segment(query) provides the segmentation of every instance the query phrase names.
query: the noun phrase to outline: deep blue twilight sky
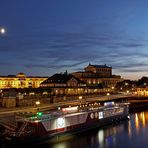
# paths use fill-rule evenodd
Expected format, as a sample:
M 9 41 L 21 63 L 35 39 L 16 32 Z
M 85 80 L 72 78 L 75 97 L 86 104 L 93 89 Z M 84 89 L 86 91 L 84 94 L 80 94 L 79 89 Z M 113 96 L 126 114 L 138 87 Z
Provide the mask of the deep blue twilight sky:
M 0 75 L 16 74 L 19 72 L 23 72 L 28 75 L 45 76 L 50 76 L 55 73 L 63 72 L 67 69 L 70 72 L 83 70 L 84 66 L 87 66 L 90 61 L 93 64 L 106 64 L 113 67 L 113 74 L 119 74 L 124 78 L 128 78 L 137 79 L 143 76 L 148 76 L 148 4 L 148 0 L 0 0 L 0 27 L 6 27 L 6 35 L 0 35 Z

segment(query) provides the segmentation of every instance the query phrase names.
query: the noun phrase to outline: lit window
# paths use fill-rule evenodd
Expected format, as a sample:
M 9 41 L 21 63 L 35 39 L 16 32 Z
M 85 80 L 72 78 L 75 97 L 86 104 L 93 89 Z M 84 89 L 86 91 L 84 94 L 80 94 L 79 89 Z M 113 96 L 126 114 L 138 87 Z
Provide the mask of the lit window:
M 102 119 L 103 117 L 103 112 L 99 112 L 99 119 Z

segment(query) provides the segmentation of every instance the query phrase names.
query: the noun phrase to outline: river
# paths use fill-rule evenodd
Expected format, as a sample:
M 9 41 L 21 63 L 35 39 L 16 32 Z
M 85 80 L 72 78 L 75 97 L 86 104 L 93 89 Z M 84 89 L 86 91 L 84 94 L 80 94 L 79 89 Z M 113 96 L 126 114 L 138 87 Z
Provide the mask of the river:
M 144 110 L 146 111 L 140 111 L 135 113 L 131 113 L 130 115 L 130 119 L 125 121 L 123 121 L 118 124 L 116 124 L 93 130 L 77 135 L 69 137 L 70 138 L 66 140 L 58 143 L 50 143 L 42 144 L 35 147 L 54 148 L 147 148 L 148 146 L 148 110 Z M 4 148 L 6 148 L 6 146 L 1 146 Z

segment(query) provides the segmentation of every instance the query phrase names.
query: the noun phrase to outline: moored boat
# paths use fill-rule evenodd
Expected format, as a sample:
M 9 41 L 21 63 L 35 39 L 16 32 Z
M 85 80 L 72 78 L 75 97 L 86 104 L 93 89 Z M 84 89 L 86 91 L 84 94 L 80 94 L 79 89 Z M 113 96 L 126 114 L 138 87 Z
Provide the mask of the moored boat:
M 47 140 L 52 139 L 58 139 L 58 141 L 60 137 L 63 137 L 77 133 L 89 130 L 90 129 L 121 121 L 127 119 L 129 115 L 129 107 L 128 103 L 122 103 L 106 102 L 103 107 L 97 104 L 91 105 L 91 104 L 80 106 L 69 107 L 60 109 L 60 110 L 52 112 L 37 112 L 37 114 L 29 114 L 24 116 L 22 115 L 16 116 L 16 120 L 18 124 L 17 128 L 15 131 L 7 133 L 7 138 L 11 141 L 21 142 L 36 143 Z

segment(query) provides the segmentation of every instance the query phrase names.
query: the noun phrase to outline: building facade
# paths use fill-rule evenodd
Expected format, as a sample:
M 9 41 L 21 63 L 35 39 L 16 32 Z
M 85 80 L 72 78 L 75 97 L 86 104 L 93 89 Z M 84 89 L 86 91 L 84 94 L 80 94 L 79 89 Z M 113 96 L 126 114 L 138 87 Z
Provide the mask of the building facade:
M 47 77 L 38 77 L 28 76 L 28 77 L 23 73 L 19 73 L 16 75 L 0 76 L 0 89 L 15 88 L 37 88 L 40 86 L 40 82 L 41 83 L 47 79 Z
M 112 76 L 112 67 L 107 66 L 106 64 L 104 65 L 93 65 L 89 64 L 88 66 L 84 68 L 85 72 L 91 73 L 95 76 L 99 77 L 108 78 Z
M 137 88 L 135 92 L 135 94 L 139 96 L 143 96 L 147 97 L 148 95 L 148 87 L 140 87 L 142 88 Z
M 122 76 L 114 75 L 112 75 L 112 67 L 107 66 L 106 64 L 104 65 L 93 65 L 89 64 L 88 66 L 84 68 L 84 71 L 76 72 L 75 72 L 71 74 L 83 81 L 88 85 L 97 85 L 101 83 L 102 84 L 106 87 L 115 87 L 115 85 L 119 82 L 124 80 L 120 77 Z
M 50 77 L 46 80 L 43 82 L 42 82 L 40 86 L 43 87 L 51 88 L 52 92 L 51 96 L 52 95 L 75 95 L 82 94 L 86 85 L 85 83 L 84 83 L 80 80 L 72 75 L 66 74 L 54 74 L 54 75 Z
M 72 96 L 89 95 L 93 95 L 97 94 L 106 93 L 110 91 L 110 89 L 102 88 L 101 88 L 98 86 L 87 86 L 87 84 L 76 77 L 70 74 L 54 74 L 54 75 L 50 77 L 46 80 L 43 82 L 42 82 L 40 86 L 43 87 L 50 88 L 52 93 L 50 94 L 53 96 Z

